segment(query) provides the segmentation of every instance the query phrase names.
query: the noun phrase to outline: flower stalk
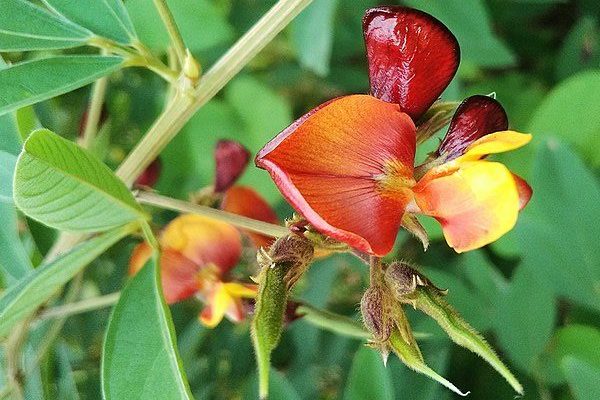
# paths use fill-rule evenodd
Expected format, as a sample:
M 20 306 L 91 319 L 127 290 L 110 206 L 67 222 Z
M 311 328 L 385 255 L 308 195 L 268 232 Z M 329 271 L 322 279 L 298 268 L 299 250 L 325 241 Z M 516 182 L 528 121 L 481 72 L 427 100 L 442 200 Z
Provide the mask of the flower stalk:
M 186 48 L 180 32 L 171 12 L 165 0 L 154 0 L 154 4 L 169 35 L 171 42 L 179 63 L 179 65 L 183 65 L 186 54 Z

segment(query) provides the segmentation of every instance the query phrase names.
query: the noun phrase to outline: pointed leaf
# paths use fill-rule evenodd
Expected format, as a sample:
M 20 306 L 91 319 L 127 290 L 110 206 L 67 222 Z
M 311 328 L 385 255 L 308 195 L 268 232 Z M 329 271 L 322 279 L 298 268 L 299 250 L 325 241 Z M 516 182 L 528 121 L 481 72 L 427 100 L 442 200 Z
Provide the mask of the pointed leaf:
M 458 68 L 460 53 L 458 42 L 452 33 L 439 21 L 432 16 L 420 11 L 403 7 L 377 7 L 367 11 L 363 20 L 363 29 L 366 45 L 372 94 L 381 100 L 399 104 L 401 109 L 417 121 L 441 94 L 451 81 Z
M 94 260 L 107 249 L 132 231 L 132 226 L 126 226 L 105 233 L 80 244 L 69 252 L 61 256 L 50 263 L 38 267 L 4 292 L 0 300 L 0 336 L 6 335 L 16 323 L 27 316 L 50 298 L 54 293 L 87 265 Z
M 34 4 L 30 1 L 20 0 L 3 0 L 1 4 L 2 12 L 0 12 L 0 51 L 19 51 L 69 48 L 83 45 L 92 37 L 92 33 L 82 27 L 53 14 Z M 76 5 L 87 12 L 89 8 Z
M 107 330 L 102 359 L 102 391 L 104 400 L 121 399 L 144 399 L 160 397 L 162 399 L 192 399 L 177 349 L 176 338 L 170 313 L 162 294 L 159 267 L 154 258 L 129 282 L 123 291 L 118 302 L 113 311 Z
M 0 87 L 2 87 L 2 97 L 0 97 L 0 115 L 24 106 L 33 104 L 68 92 L 86 85 L 103 76 L 115 71 L 123 66 L 123 58 L 114 56 L 58 56 L 49 58 L 29 61 L 13 65 L 0 71 Z
M 347 384 L 344 393 L 344 400 L 378 399 L 385 400 L 390 400 L 394 399 L 394 395 L 393 386 L 389 370 L 384 365 L 382 361 L 381 356 L 377 351 L 362 346 L 356 353 L 347 380 Z
M 119 43 L 128 44 L 132 42 L 136 37 L 135 31 L 126 9 L 121 0 L 89 0 L 84 2 L 80 1 L 64 0 L 43 0 L 47 6 L 68 19 L 88 29 L 98 35 L 114 40 Z M 152 7 L 150 4 L 146 7 Z
M 28 216 L 54 228 L 70 231 L 92 232 L 103 231 L 136 220 L 146 219 L 147 217 L 124 184 L 113 173 L 110 169 L 87 151 L 47 130 L 43 129 L 33 132 L 25 143 L 23 150 L 17 162 L 14 184 L 14 194 L 15 204 Z
M 12 203 L 12 177 L 13 177 L 17 159 L 17 157 L 4 151 L 0 150 L 0 202 L 8 203 Z

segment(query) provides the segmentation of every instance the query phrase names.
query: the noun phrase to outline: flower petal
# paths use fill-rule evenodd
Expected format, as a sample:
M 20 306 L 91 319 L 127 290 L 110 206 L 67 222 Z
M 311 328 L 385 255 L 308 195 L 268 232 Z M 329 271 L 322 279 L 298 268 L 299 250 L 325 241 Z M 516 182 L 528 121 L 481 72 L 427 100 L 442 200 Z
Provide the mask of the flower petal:
M 440 168 L 429 171 L 415 187 L 415 199 L 422 212 L 435 218 L 441 223 L 447 243 L 459 253 L 481 247 L 494 241 L 514 227 L 520 206 L 519 195 L 512 173 L 502 164 L 488 161 L 461 162 L 455 169 Z
M 367 53 L 372 94 L 379 99 L 400 105 L 401 109 L 408 114 L 416 121 L 434 102 L 448 85 L 455 74 L 459 64 L 460 56 L 459 46 L 455 37 L 441 22 L 430 15 L 417 10 L 401 7 L 378 7 L 367 10 L 363 20 L 363 29 Z
M 210 328 L 216 327 L 222 320 L 227 310 L 230 306 L 233 300 L 221 282 L 215 284 L 215 285 L 207 299 L 207 303 L 200 315 L 200 321 L 206 326 Z
M 176 218 L 168 224 L 161 235 L 160 242 L 163 247 L 178 251 L 186 257 L 201 267 L 212 262 L 219 267 L 222 274 L 226 273 L 238 263 L 242 249 L 240 234 L 233 226 L 219 221 L 198 215 L 186 214 Z
M 221 193 L 225 191 L 233 185 L 246 168 L 250 158 L 250 153 L 245 147 L 236 141 L 228 140 L 220 140 L 217 144 L 215 150 L 215 163 L 216 167 L 215 176 L 215 185 L 214 189 L 216 193 Z
M 415 126 L 408 115 L 401 112 L 398 106 L 364 95 L 353 95 L 332 100 L 313 110 L 295 122 L 265 146 L 256 158 L 256 165 L 267 170 L 286 199 L 319 231 L 366 252 L 382 255 L 388 252 L 393 245 L 409 195 L 401 184 L 395 189 L 391 178 L 388 187 L 382 187 L 382 179 L 393 176 L 397 182 L 412 180 L 415 146 Z
M 522 210 L 529 202 L 533 194 L 533 190 L 529 184 L 525 180 L 519 176 L 513 173 L 513 178 L 515 182 L 519 196 L 519 210 Z
M 258 290 L 257 285 L 251 284 L 244 284 L 233 282 L 228 282 L 223 284 L 224 287 L 230 295 L 230 296 L 240 298 L 255 298 L 257 294 Z
M 508 118 L 503 108 L 499 102 L 489 96 L 478 95 L 470 97 L 463 101 L 457 109 L 453 117 L 448 130 L 438 149 L 438 155 L 444 156 L 444 160 L 448 161 L 456 158 L 463 154 L 466 148 L 476 140 L 488 134 L 508 129 Z
M 199 267 L 193 262 L 178 252 L 170 249 L 165 249 L 161 254 L 160 262 L 161 270 L 161 279 L 165 300 L 169 305 L 186 299 L 193 296 L 199 288 L 198 275 Z
M 510 131 L 502 131 L 486 135 L 478 139 L 467 147 L 465 153 L 456 161 L 471 161 L 481 159 L 481 158 L 490 154 L 500 153 L 510 151 L 522 147 L 531 141 L 533 135 Z
M 152 255 L 152 247 L 146 242 L 142 242 L 137 245 L 133 250 L 129 262 L 129 268 L 128 272 L 130 276 L 135 275 L 146 263 Z
M 252 188 L 244 186 L 236 185 L 226 191 L 221 204 L 221 209 L 233 213 L 254 219 L 274 224 L 279 224 L 279 219 L 269 204 Z M 257 248 L 264 247 L 268 247 L 274 242 L 273 238 L 248 231 L 246 232 Z

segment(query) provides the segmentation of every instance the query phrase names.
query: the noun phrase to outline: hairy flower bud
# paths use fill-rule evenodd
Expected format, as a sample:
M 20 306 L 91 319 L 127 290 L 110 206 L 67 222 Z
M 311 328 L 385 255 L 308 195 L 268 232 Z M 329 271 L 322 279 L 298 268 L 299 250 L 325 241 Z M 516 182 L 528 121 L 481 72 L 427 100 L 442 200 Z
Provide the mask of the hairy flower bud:
M 380 343 L 387 341 L 391 333 L 393 326 L 393 321 L 391 317 L 389 302 L 383 287 L 376 285 L 368 288 L 362 298 L 360 306 L 364 325 L 373 336 L 375 342 Z
M 285 265 L 286 269 L 285 280 L 288 290 L 292 288 L 308 267 L 314 256 L 314 247 L 306 238 L 293 234 L 278 239 L 271 247 L 268 252 L 264 250 L 258 253 L 259 262 L 262 266 Z
M 436 290 L 441 294 L 445 294 L 446 291 L 438 288 L 428 279 L 414 268 L 405 262 L 395 262 L 390 264 L 385 273 L 385 281 L 390 288 L 395 297 L 399 299 L 403 299 L 412 294 L 416 291 L 417 287 L 422 287 L 429 286 Z

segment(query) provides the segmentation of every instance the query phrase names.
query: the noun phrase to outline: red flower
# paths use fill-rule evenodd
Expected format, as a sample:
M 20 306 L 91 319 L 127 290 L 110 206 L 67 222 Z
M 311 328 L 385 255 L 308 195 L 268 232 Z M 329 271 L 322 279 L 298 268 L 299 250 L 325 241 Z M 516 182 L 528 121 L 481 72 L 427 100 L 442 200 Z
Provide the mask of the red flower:
M 418 182 L 415 177 L 416 124 L 450 82 L 458 67 L 459 49 L 457 41 L 448 29 L 436 19 L 420 11 L 399 7 L 382 7 L 368 10 L 363 21 L 371 85 L 371 95 L 352 95 L 334 99 L 314 109 L 296 121 L 265 146 L 256 157 L 256 165 L 267 170 L 286 199 L 319 231 L 362 251 L 381 256 L 391 250 L 406 211 L 423 213 L 435 217 L 441 222 L 449 242 L 459 252 L 488 243 L 499 232 L 505 233 L 518 209 L 513 200 L 519 200 L 516 179 L 507 180 L 504 165 L 477 160 L 488 154 L 519 147 L 487 145 L 473 141 L 486 134 L 507 129 L 502 124 L 503 111 L 495 101 L 488 102 L 480 97 L 470 99 L 457 111 L 446 139 L 442 142 L 434 169 Z M 490 201 L 499 190 L 509 191 L 500 207 L 505 216 L 498 228 L 498 221 L 482 213 L 476 223 L 488 224 L 477 230 L 468 220 L 470 211 L 486 206 L 479 195 Z M 505 132 L 493 138 L 511 140 L 521 145 L 530 139 L 528 135 Z M 454 208 L 442 207 L 444 203 L 455 204 Z M 495 180 L 500 178 L 503 185 L 495 185 Z M 465 202 L 477 207 L 463 207 Z M 480 235 L 493 230 L 494 235 Z

